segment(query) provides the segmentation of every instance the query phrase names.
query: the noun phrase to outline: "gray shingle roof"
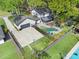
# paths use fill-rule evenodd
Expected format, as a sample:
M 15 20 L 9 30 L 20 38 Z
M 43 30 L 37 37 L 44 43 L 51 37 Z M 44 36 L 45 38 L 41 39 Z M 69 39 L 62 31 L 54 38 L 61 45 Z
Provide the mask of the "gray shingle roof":
M 42 21 L 47 22 L 53 20 L 53 16 L 51 10 L 47 8 L 35 8 L 34 10 L 37 12 L 41 15 L 46 15 L 44 14 L 49 13 L 49 16 L 43 17 L 41 17 Z
M 21 15 L 18 15 L 18 17 L 17 15 L 13 21 L 17 26 L 21 23 L 26 19 L 26 17 Z
M 40 15 L 43 14 L 43 15 L 47 13 L 51 13 L 51 11 L 47 8 L 35 8 L 35 11 L 39 13 Z
M 13 21 L 18 27 L 23 21 L 27 19 L 34 20 L 35 21 L 40 19 L 34 16 L 25 16 L 19 15 L 18 17 L 17 15 Z
M 39 18 L 35 16 L 28 16 L 28 19 L 36 21 L 37 20 L 39 20 Z
M 0 25 L 0 39 L 6 38 L 5 37 L 5 36 L 1 27 Z

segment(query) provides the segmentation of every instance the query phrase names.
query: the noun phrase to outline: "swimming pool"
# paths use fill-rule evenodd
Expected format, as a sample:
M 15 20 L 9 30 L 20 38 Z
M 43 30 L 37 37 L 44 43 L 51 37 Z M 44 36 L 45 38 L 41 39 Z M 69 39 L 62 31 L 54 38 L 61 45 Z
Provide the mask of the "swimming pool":
M 59 31 L 55 28 L 47 28 L 47 30 L 48 32 L 53 31 Z
M 54 33 L 55 32 L 59 30 L 55 28 L 47 28 L 47 30 L 46 30 L 48 34 L 53 35 Z
M 70 59 L 79 59 L 79 48 L 77 48 L 77 49 L 73 54 Z

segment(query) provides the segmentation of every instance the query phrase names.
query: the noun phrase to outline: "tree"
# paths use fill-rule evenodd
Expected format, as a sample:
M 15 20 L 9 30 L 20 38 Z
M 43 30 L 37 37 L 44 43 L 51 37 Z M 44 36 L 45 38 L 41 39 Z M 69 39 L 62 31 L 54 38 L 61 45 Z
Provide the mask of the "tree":
M 41 6 L 45 6 L 46 3 L 44 1 L 40 0 L 28 0 L 28 3 L 30 7 L 36 7 Z
M 23 0 L 0 0 L 0 10 L 2 10 L 10 12 L 14 10 L 18 11 L 19 10 L 19 6 L 22 4 Z
M 49 8 L 54 12 L 55 12 L 56 15 L 62 19 L 66 19 L 68 17 L 73 16 L 77 16 L 79 13 L 78 8 L 77 10 L 76 6 L 78 2 L 78 0 L 52 0 L 47 4 L 49 4 Z

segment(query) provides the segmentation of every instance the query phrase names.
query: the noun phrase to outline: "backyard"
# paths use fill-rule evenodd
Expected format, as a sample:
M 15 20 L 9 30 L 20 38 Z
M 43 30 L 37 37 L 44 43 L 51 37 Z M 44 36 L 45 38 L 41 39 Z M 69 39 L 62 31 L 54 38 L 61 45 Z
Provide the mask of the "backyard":
M 4 43 L 5 44 L 0 45 L 0 59 L 21 59 L 21 57 L 17 52 L 15 47 L 11 41 L 10 40 Z
M 49 50 L 45 51 L 47 52 L 50 57 L 51 55 L 51 58 L 49 59 L 60 59 L 66 56 L 66 55 L 72 48 L 78 41 L 76 37 L 73 33 L 69 33 L 69 34 L 65 36 L 63 40 L 58 43 L 54 46 L 52 46 Z
M 41 56 L 44 59 L 60 59 L 66 56 L 68 52 L 72 49 L 72 48 L 79 41 L 77 40 L 77 36 L 75 36 L 72 32 L 69 33 L 66 35 L 63 40 L 61 40 L 61 41 L 50 48 L 45 52 L 45 55 L 42 54 Z M 25 59 L 29 58 L 28 59 L 31 59 L 32 58 L 32 59 L 37 59 L 36 56 L 38 52 L 39 52 L 48 46 L 48 41 L 50 40 L 45 37 L 44 37 L 37 41 L 31 44 L 31 46 L 33 50 L 30 49 L 28 46 L 24 48 L 23 52 L 24 52 Z M 41 40 L 41 39 L 43 39 Z M 35 50 L 33 51 L 33 50 Z M 39 57 L 40 58 L 40 57 Z
M 65 32 L 67 32 L 70 28 L 66 26 L 63 28 L 63 31 L 55 35 L 53 37 L 51 37 L 52 39 L 49 38 L 46 36 L 34 42 L 32 44 L 29 45 L 32 47 L 33 50 L 32 50 L 28 46 L 24 48 L 23 52 L 24 52 L 24 56 L 25 56 L 25 58 L 27 58 L 30 59 L 31 58 L 31 55 L 33 59 L 37 58 L 34 55 L 38 54 L 41 51 L 50 45 L 50 44 L 53 43 L 56 39 L 60 38 L 61 36 L 64 35 Z M 73 46 L 77 42 L 77 40 L 75 40 L 77 38 L 74 35 L 72 35 L 72 33 L 68 34 L 62 41 L 55 45 L 55 46 L 52 47 L 46 52 L 49 56 L 52 56 L 48 58 L 48 57 L 46 57 L 44 56 L 44 58 L 46 58 L 46 59 L 50 59 L 50 58 L 52 59 L 53 57 L 54 59 L 60 59 L 61 56 L 60 56 L 61 52 L 64 52 L 62 53 L 62 57 L 65 54 L 66 55 L 68 52 Z M 65 45 L 68 44 L 69 46 Z M 66 43 L 66 44 L 63 44 Z M 65 49 L 62 48 L 65 48 Z M 35 50 L 33 51 L 33 50 Z M 35 54 L 35 53 L 37 53 Z M 53 55 L 53 54 L 55 54 Z M 60 50 L 59 50 L 60 49 Z M 63 49 L 63 50 L 62 49 Z M 66 49 L 66 50 L 65 50 Z M 52 53 L 53 52 L 53 53 Z M 60 53 L 60 54 L 59 54 Z M 42 56 L 43 57 L 43 56 Z

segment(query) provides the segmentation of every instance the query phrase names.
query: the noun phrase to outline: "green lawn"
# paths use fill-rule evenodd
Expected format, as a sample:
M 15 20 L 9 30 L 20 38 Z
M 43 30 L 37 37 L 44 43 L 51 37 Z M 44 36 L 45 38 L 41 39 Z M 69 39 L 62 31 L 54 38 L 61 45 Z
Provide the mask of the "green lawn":
M 78 41 L 75 36 L 71 33 L 70 33 L 66 36 L 65 36 L 63 40 L 58 43 L 54 46 L 50 48 L 47 52 L 51 57 L 50 59 L 61 59 L 60 56 L 64 57 L 72 48 Z
M 36 41 L 29 45 L 32 47 L 33 51 L 34 50 L 39 52 L 40 51 L 47 47 L 49 45 L 50 39 L 46 38 L 48 37 L 44 37 Z M 24 52 L 25 59 L 28 59 L 26 58 L 30 59 L 32 56 L 32 59 L 36 59 L 34 55 L 32 54 L 32 50 L 27 46 L 25 47 L 23 52 Z
M 40 51 L 42 50 L 50 44 L 51 39 L 46 38 L 48 37 L 44 37 L 31 44 L 31 47 L 36 49 Z
M 4 43 L 5 44 L 0 45 L 0 59 L 21 59 L 21 57 L 17 52 L 15 47 L 12 43 L 11 41 L 8 41 Z
M 7 16 L 11 14 L 5 11 L 1 11 L 0 9 L 0 16 Z
M 76 37 L 71 34 L 69 34 L 62 41 L 57 44 L 54 47 L 52 47 L 47 51 L 47 53 L 49 56 L 52 56 L 50 58 L 47 57 L 45 57 L 46 59 L 52 59 L 53 58 L 53 59 L 60 59 L 60 54 L 59 53 L 64 52 L 62 53 L 62 56 L 67 54 L 69 51 L 74 45 L 77 42 Z M 30 44 L 30 45 L 33 49 L 36 50 L 38 53 L 40 51 L 47 47 L 49 44 L 51 44 L 51 42 L 53 42 L 53 37 L 52 40 L 46 37 L 44 37 L 32 43 L 32 44 Z M 30 59 L 31 57 L 32 56 L 32 59 L 35 59 L 33 58 L 34 56 L 32 55 L 32 52 L 31 49 L 29 47 L 26 47 L 24 48 L 24 56 L 25 56 L 25 58 L 27 58 Z M 66 31 L 69 30 L 65 28 L 66 29 Z M 68 44 L 69 46 L 65 45 Z M 64 43 L 66 43 L 64 44 Z M 64 49 L 64 48 L 66 48 Z M 66 50 L 65 50 L 66 49 Z
M 32 55 L 32 52 L 28 46 L 23 49 L 24 51 L 23 52 L 25 59 L 31 59 Z

